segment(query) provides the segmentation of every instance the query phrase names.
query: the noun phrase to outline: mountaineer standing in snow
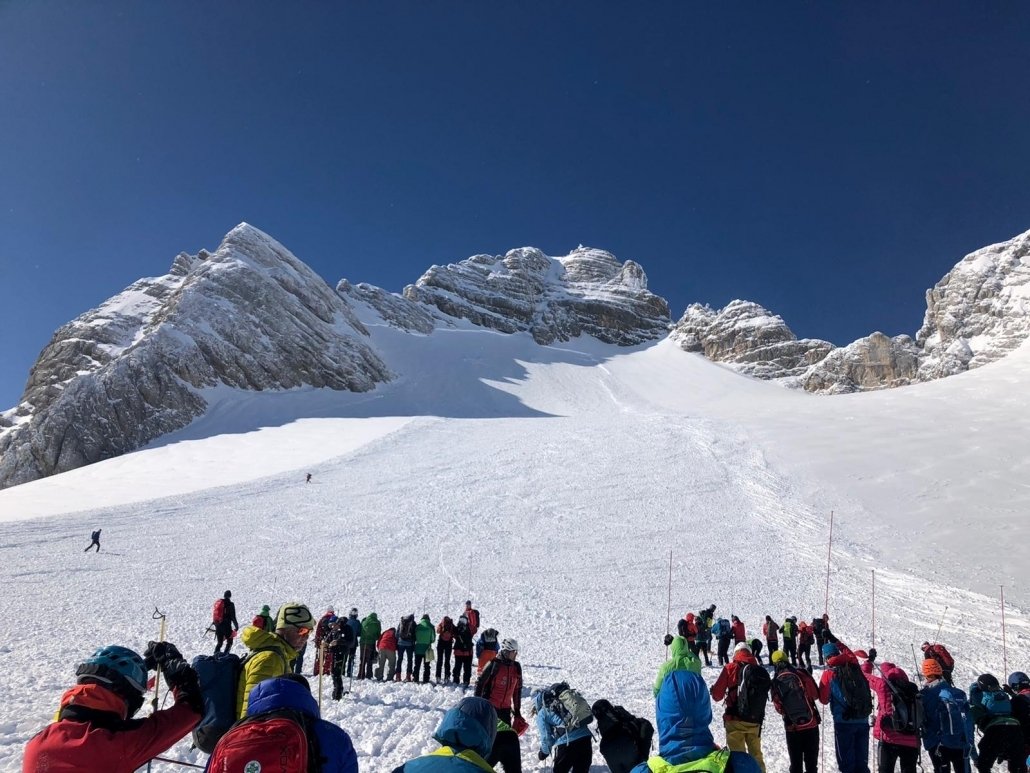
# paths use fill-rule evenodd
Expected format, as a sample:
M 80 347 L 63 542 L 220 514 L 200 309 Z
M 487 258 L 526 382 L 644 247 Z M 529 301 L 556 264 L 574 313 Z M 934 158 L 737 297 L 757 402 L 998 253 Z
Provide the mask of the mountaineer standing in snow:
M 727 745 L 730 750 L 738 752 L 746 751 L 754 757 L 763 773 L 765 768 L 761 745 L 761 730 L 771 683 L 769 672 L 761 666 L 745 643 L 741 643 L 735 646 L 732 662 L 723 668 L 711 691 L 712 699 L 717 702 L 725 699 L 724 722 Z
M 467 619 L 463 614 L 459 618 L 454 630 L 453 646 L 454 662 L 452 680 L 456 685 L 460 681 L 464 687 L 468 687 L 470 683 L 472 658 L 473 654 L 473 640 Z
M 823 645 L 821 652 L 827 666 L 820 679 L 820 702 L 830 705 L 834 726 L 836 760 L 840 773 L 866 773 L 868 769 L 869 737 L 869 717 L 872 712 L 872 699 L 869 684 L 861 670 L 856 655 L 848 648 L 834 638 Z
M 798 655 L 798 659 L 801 666 L 806 668 L 809 673 L 812 674 L 811 648 L 815 642 L 815 638 L 813 630 L 805 621 L 801 621 L 798 625 L 798 640 L 799 646 Z
M 236 615 L 235 606 L 231 599 L 231 591 L 227 590 L 223 593 L 223 598 L 216 601 L 213 608 L 212 623 L 217 640 L 215 654 L 220 653 L 223 642 L 225 643 L 225 653 L 229 653 L 236 631 L 240 630 Z
M 89 552 L 95 545 L 96 551 L 98 554 L 100 551 L 100 539 L 101 529 L 97 529 L 91 533 L 91 542 L 89 546 L 83 552 Z
M 500 763 L 506 773 L 521 773 L 521 754 L 518 737 L 524 732 L 528 725 L 521 715 L 522 668 L 517 659 L 519 646 L 516 640 L 508 638 L 502 642 L 498 656 L 487 665 L 476 684 L 475 695 L 487 700 L 496 710 L 498 719 L 498 730 L 493 747 L 487 760 L 493 767 Z
M 357 679 L 371 679 L 373 675 L 373 665 L 376 659 L 376 646 L 382 632 L 381 624 L 375 612 L 372 612 L 361 621 L 360 646 L 360 655 L 358 675 Z
M 594 718 L 589 706 L 578 691 L 570 690 L 567 684 L 559 683 L 545 690 L 534 690 L 532 713 L 535 717 L 540 745 L 538 757 L 541 763 L 554 751 L 553 773 L 589 773 L 592 760 L 593 747 L 592 743 L 593 737 L 589 724 Z
M 927 681 L 921 692 L 923 720 L 921 730 L 923 748 L 927 750 L 935 773 L 966 773 L 974 739 L 974 733 L 967 698 L 963 691 L 943 682 L 941 668 L 938 662 L 929 658 L 921 663 L 923 674 Z
M 401 681 L 401 671 L 407 655 L 407 660 L 405 681 L 411 681 L 412 677 L 416 627 L 414 615 L 410 614 L 402 618 L 397 628 L 397 664 L 394 677 L 396 681 Z
M 920 702 L 918 687 L 910 681 L 904 670 L 889 662 L 875 666 L 876 650 L 870 648 L 867 660 L 861 667 L 875 695 L 877 708 L 873 728 L 873 736 L 878 741 L 877 754 L 877 773 L 894 773 L 896 763 L 902 773 L 916 773 L 920 758 L 919 741 L 920 719 L 918 707 Z
M 954 668 L 954 660 L 948 649 L 942 644 L 925 642 L 920 646 L 925 659 L 932 659 L 937 661 L 941 667 L 944 681 L 949 685 L 953 684 L 952 676 Z
M 821 618 L 814 618 L 812 622 L 812 629 L 815 639 L 815 643 L 820 665 L 824 665 L 824 659 L 823 648 L 826 643 L 832 641 L 832 634 L 829 627 L 829 615 L 824 613 Z
M 344 624 L 350 628 L 350 634 L 347 639 L 350 646 L 347 654 L 346 671 L 348 677 L 353 677 L 353 671 L 358 650 L 361 633 L 361 623 L 358 616 L 358 609 L 354 606 L 350 611 L 347 619 Z
M 817 773 L 820 744 L 819 737 L 819 724 L 821 720 L 816 705 L 819 695 L 818 687 L 809 672 L 790 665 L 785 651 L 777 651 L 771 658 L 775 671 L 771 689 L 771 695 L 776 710 L 783 718 L 787 748 L 790 761 L 790 773 Z
M 724 618 L 719 618 L 711 630 L 718 643 L 718 657 L 719 665 L 722 666 L 729 663 L 729 649 L 732 638 L 732 631 L 729 621 Z
M 330 635 L 330 627 L 338 620 L 334 608 L 330 606 L 324 615 L 319 619 L 314 632 L 316 652 L 316 657 L 313 671 L 314 675 L 329 673 L 333 672 L 334 651 L 323 645 Z M 334 642 L 338 640 L 339 636 L 334 636 Z
M 477 663 L 477 674 L 481 674 L 489 662 L 495 658 L 500 646 L 498 630 L 491 628 L 487 628 L 482 633 L 476 643 L 475 651 Z
M 465 605 L 465 609 L 462 614 L 466 617 L 469 629 L 473 637 L 478 632 L 481 620 L 479 611 L 472 606 L 472 600 L 466 600 Z
M 666 676 L 673 671 L 683 670 L 701 674 L 701 662 L 693 652 L 685 638 L 677 635 L 666 634 L 664 641 L 665 645 L 670 648 L 669 653 L 669 658 L 661 665 L 657 674 L 652 693 L 657 696 Z
M 785 619 L 780 629 L 783 639 L 783 649 L 790 661 L 791 665 L 797 666 L 797 638 L 798 634 L 797 621 L 796 617 L 791 616 Z
M 380 681 L 390 681 L 395 678 L 397 654 L 396 628 L 390 628 L 383 632 L 377 643 L 378 657 L 375 672 L 375 678 Z
M 428 614 L 424 614 L 416 627 L 414 653 L 415 657 L 414 666 L 414 680 L 417 684 L 420 680 L 424 683 L 428 683 L 430 679 L 430 664 L 426 654 L 429 654 L 436 637 L 434 627 Z
M 779 627 L 776 622 L 772 619 L 770 615 L 766 615 L 763 627 L 763 633 L 765 637 L 769 659 L 779 648 L 779 641 L 778 637 Z
M 299 660 L 301 650 L 305 647 L 315 624 L 314 618 L 306 605 L 295 602 L 289 602 L 280 608 L 276 617 L 275 632 L 268 632 L 253 626 L 247 626 L 242 630 L 241 641 L 253 652 L 244 662 L 237 689 L 237 717 L 241 718 L 246 715 L 250 691 L 262 681 L 290 673 L 291 664 Z
M 437 626 L 436 679 L 437 683 L 449 679 L 451 671 L 451 656 L 454 632 L 454 624 L 449 616 L 445 616 Z
M 731 631 L 734 641 L 734 645 L 746 642 L 746 636 L 745 627 L 742 621 L 735 615 L 731 615 Z

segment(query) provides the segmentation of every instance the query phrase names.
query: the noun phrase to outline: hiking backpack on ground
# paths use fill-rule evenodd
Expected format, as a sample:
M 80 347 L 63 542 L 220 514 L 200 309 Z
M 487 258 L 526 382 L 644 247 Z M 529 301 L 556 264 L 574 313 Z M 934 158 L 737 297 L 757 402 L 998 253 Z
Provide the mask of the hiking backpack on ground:
M 760 724 L 764 721 L 765 711 L 771 685 L 771 678 L 768 671 L 761 665 L 745 663 L 741 672 L 738 683 L 736 707 L 734 713 L 742 721 Z
M 312 718 L 301 712 L 290 709 L 282 709 L 243 718 L 226 733 L 217 745 L 209 760 L 207 769 L 213 773 L 234 773 L 238 771 L 274 771 L 278 773 L 317 773 L 321 768 L 322 759 Z
M 790 727 L 799 727 L 811 723 L 814 717 L 814 712 L 805 690 L 805 686 L 800 675 L 792 670 L 784 669 L 773 679 L 773 687 L 776 691 L 783 714 L 784 719 Z
M 871 691 L 868 683 L 857 662 L 848 662 L 833 668 L 832 693 L 836 699 L 843 707 L 842 716 L 844 720 L 854 720 L 867 718 L 871 713 L 873 708 Z
M 584 727 L 592 722 L 594 718 L 589 705 L 580 692 L 572 688 L 566 683 L 562 682 L 553 685 L 549 688 L 545 697 L 545 705 L 558 716 L 567 732 Z
M 886 679 L 885 682 L 889 690 L 891 698 L 891 712 L 883 716 L 881 720 L 881 728 L 891 729 L 897 732 L 909 735 L 918 735 L 923 722 L 922 700 L 917 686 L 906 680 L 900 680 Z
M 966 744 L 966 716 L 968 712 L 968 703 L 963 693 L 959 690 L 943 686 L 938 695 L 939 701 L 937 711 L 937 717 L 940 730 L 941 743 L 945 748 L 956 749 L 964 748 Z
M 214 604 L 212 614 L 212 619 L 213 623 L 218 624 L 222 623 L 225 619 L 225 612 L 226 606 L 224 598 L 219 598 Z

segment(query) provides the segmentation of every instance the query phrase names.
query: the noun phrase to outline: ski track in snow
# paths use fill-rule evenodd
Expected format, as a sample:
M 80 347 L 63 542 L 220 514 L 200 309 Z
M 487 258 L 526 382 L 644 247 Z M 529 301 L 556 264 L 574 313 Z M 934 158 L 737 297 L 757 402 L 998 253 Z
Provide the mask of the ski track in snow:
M 327 605 L 377 612 L 386 627 L 407 613 L 456 616 L 470 594 L 482 614 L 482 625 L 519 639 L 526 684 L 522 707 L 529 714 L 529 689 L 565 678 L 591 701 L 603 697 L 653 720 L 652 679 L 665 654 L 661 636 L 682 615 L 716 602 L 719 616 L 738 615 L 759 639 L 764 615 L 812 617 L 823 612 L 829 507 L 846 504 L 832 547 L 829 610 L 833 632 L 855 648 L 872 644 L 871 569 L 876 568 L 876 645 L 882 656 L 913 672 L 911 646 L 933 638 L 945 604 L 949 607 L 941 637 L 955 654 L 961 682 L 984 670 L 1001 671 L 995 599 L 918 576 L 919 546 L 912 546 L 912 566 L 888 562 L 854 525 L 872 516 L 840 491 L 798 469 L 779 471 L 745 422 L 689 410 L 669 411 L 647 396 L 625 374 L 582 351 L 573 362 L 527 367 L 525 378 L 496 381 L 497 392 L 520 393 L 540 415 L 500 418 L 424 418 L 369 435 L 376 441 L 320 465 L 313 486 L 292 470 L 244 483 L 68 515 L 0 524 L 0 619 L 5 620 L 0 652 L 0 770 L 19 770 L 23 743 L 49 720 L 79 661 L 103 643 L 121 643 L 141 649 L 156 635 L 155 606 L 168 614 L 168 637 L 190 656 L 214 649 L 206 630 L 211 603 L 230 587 L 242 625 L 263 605 L 302 600 L 319 616 Z M 442 715 L 463 693 L 453 686 L 355 682 L 342 702 L 325 701 L 322 714 L 352 734 L 362 771 L 385 771 L 437 747 L 430 737 Z M 1009 669 L 1025 668 L 1030 635 L 1025 615 L 1012 608 L 1008 619 Z M 770 773 L 788 767 L 781 724 L 770 706 L 762 741 Z M 533 723 L 522 743 L 524 770 L 538 769 Z M 200 764 L 206 758 L 184 741 L 166 755 Z M 102 525 L 104 552 L 84 554 L 88 532 Z M 672 621 L 666 618 L 669 550 L 673 564 Z M 426 375 L 398 389 L 433 389 Z M 832 760 L 832 723 L 825 722 L 826 754 Z M 722 742 L 721 707 L 715 707 L 714 735 Z M 157 762 L 154 771 L 183 769 Z M 595 770 L 605 770 L 595 745 Z M 703 672 L 713 684 L 718 667 Z

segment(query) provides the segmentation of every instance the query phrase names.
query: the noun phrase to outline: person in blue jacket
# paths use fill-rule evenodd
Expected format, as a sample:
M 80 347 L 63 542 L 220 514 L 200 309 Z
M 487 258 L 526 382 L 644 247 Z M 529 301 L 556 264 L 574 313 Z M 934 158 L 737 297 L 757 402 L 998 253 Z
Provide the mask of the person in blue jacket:
M 289 674 L 282 677 L 268 679 L 258 684 L 249 694 L 247 716 L 252 717 L 266 712 L 284 709 L 293 709 L 315 718 L 315 732 L 322 758 L 321 773 L 358 773 L 358 761 L 352 742 L 346 731 L 331 722 L 321 719 L 317 703 L 311 692 L 306 679 L 300 675 Z
M 413 759 L 394 769 L 393 773 L 477 773 L 486 772 L 493 773 L 493 768 L 485 761 L 493 746 L 497 730 L 497 713 L 486 699 L 467 696 L 445 714 L 433 737 L 442 747 L 427 755 Z
M 589 725 L 568 730 L 558 714 L 546 705 L 547 691 L 540 690 L 534 696 L 534 710 L 540 741 L 539 760 L 544 761 L 554 749 L 555 753 L 553 769 L 554 773 L 588 773 L 592 760 L 592 735 Z
M 700 675 L 687 671 L 671 671 L 664 680 L 655 701 L 657 730 L 659 735 L 658 755 L 636 766 L 631 773 L 673 773 L 680 766 L 706 759 L 711 770 L 721 770 L 725 773 L 761 773 L 758 764 L 750 754 L 717 748 L 709 727 L 712 720 L 712 706 L 707 685 Z

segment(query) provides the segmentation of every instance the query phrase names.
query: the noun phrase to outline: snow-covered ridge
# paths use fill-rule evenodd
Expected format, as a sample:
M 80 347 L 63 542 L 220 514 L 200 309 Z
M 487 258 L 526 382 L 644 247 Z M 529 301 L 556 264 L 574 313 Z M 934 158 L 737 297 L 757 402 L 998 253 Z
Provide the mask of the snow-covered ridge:
M 813 392 L 834 394 L 898 386 L 950 376 L 997 360 L 1020 346 L 1030 335 L 1030 230 L 1006 242 L 987 247 L 964 257 L 927 295 L 927 309 L 923 325 L 914 339 L 906 335 L 888 337 L 879 331 L 839 348 L 819 339 L 798 339 L 781 318 L 755 303 L 737 300 L 718 310 L 696 304 L 690 306 L 673 328 L 671 336 L 686 351 L 703 353 L 706 357 L 758 378 L 782 380 L 784 384 Z

